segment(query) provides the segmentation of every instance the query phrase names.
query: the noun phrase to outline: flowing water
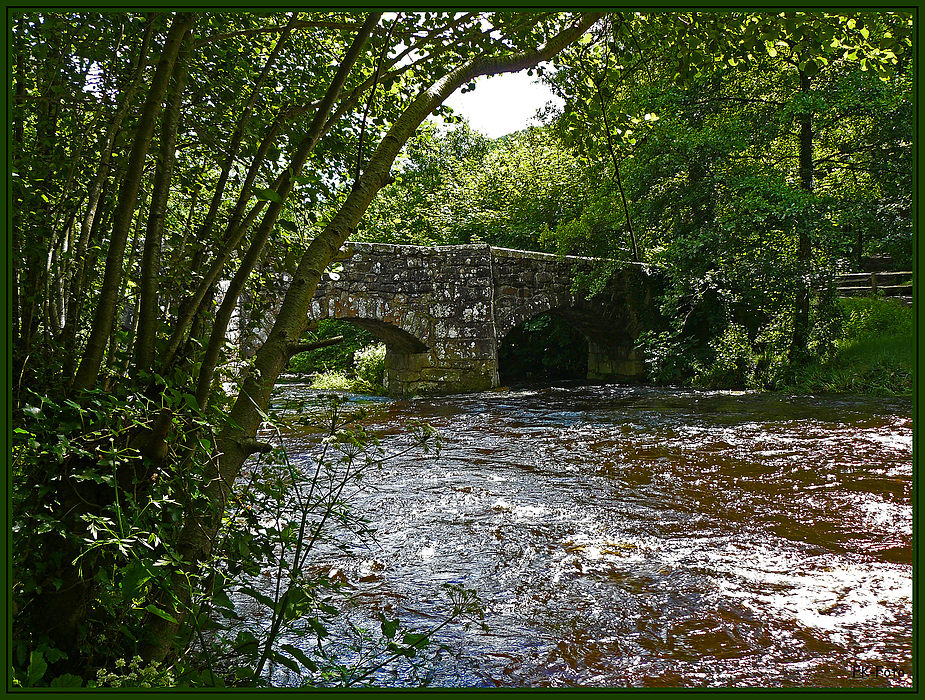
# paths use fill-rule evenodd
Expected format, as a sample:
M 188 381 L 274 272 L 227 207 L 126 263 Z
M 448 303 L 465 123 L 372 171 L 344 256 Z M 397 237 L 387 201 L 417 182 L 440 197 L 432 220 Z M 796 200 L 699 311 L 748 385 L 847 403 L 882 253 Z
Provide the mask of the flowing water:
M 326 557 L 315 565 L 339 577 L 358 603 L 352 618 L 376 628 L 378 611 L 421 626 L 434 625 L 447 606 L 441 584 L 457 582 L 479 592 L 489 629 L 448 627 L 439 636 L 458 651 L 441 659 L 430 682 L 442 686 L 912 686 L 912 426 L 910 401 L 844 397 L 791 396 L 607 386 L 566 386 L 375 403 L 366 424 L 392 450 L 411 421 L 426 421 L 441 433 L 444 448 L 437 459 L 416 454 L 393 459 L 369 475 L 370 487 L 353 505 L 377 531 L 376 542 Z M 309 460 L 313 438 L 288 431 L 286 441 L 293 459 Z M 303 385 L 280 386 L 276 406 L 312 395 Z

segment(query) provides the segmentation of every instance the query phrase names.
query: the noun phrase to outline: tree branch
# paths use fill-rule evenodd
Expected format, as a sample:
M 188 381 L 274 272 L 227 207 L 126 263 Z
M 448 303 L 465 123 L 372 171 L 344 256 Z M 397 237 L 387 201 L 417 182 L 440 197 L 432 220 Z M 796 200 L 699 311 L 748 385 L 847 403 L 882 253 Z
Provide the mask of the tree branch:
M 344 336 L 340 335 L 326 339 L 310 342 L 295 342 L 290 344 L 287 348 L 290 358 L 300 353 L 338 344 L 344 340 Z

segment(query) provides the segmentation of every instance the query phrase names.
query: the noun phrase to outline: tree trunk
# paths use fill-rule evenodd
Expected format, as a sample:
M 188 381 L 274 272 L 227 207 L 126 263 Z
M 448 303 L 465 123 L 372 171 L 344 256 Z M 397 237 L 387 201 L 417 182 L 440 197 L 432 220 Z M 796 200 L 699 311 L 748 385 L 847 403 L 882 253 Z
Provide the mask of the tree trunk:
M 793 334 L 790 351 L 791 360 L 799 361 L 805 358 L 808 352 L 810 295 L 810 278 L 812 259 L 812 247 L 809 233 L 810 217 L 804 216 L 797 226 L 798 244 L 797 254 L 799 277 L 795 302 Z M 813 193 L 813 114 L 809 110 L 798 115 L 799 133 L 799 174 L 801 188 L 808 193 Z M 808 98 L 811 90 L 811 78 L 800 69 L 799 73 L 801 93 Z
M 58 136 L 57 128 L 62 92 L 61 87 L 63 76 L 61 63 L 64 55 L 62 48 L 70 39 L 67 23 L 62 27 L 53 15 L 45 17 L 41 28 L 48 47 L 48 55 L 42 66 L 42 73 L 47 82 L 36 112 L 34 149 L 28 155 L 24 146 L 22 167 L 28 167 L 34 185 L 24 193 L 23 203 L 15 209 L 23 211 L 22 226 L 31 230 L 28 235 L 19 237 L 19 251 L 23 265 L 20 276 L 21 287 L 19 297 L 20 336 L 14 357 L 14 375 L 22 374 L 43 311 L 40 305 L 45 266 L 52 243 L 53 223 L 52 202 L 55 196 L 53 153 Z
M 92 387 L 96 383 L 114 315 L 121 278 L 124 252 L 133 215 L 136 205 L 146 156 L 152 139 L 155 119 L 160 111 L 162 98 L 173 70 L 183 37 L 194 22 L 194 15 L 190 13 L 179 13 L 174 17 L 140 117 L 113 219 L 113 225 L 102 287 L 86 348 L 74 380 L 74 390 Z
M 213 506 L 198 512 L 188 512 L 176 549 L 192 573 L 209 553 L 220 524 L 231 488 L 244 462 L 256 449 L 254 439 L 278 377 L 285 367 L 306 326 L 309 305 L 322 273 L 354 229 L 378 191 L 390 181 L 389 171 L 396 156 L 421 123 L 461 85 L 481 75 L 519 71 L 551 58 L 582 35 L 601 14 L 583 14 L 576 25 L 563 31 L 538 50 L 520 53 L 504 58 L 479 58 L 468 61 L 424 90 L 403 112 L 383 138 L 355 186 L 323 232 L 316 237 L 303 255 L 267 340 L 256 354 L 254 368 L 245 381 L 232 409 L 229 423 L 218 435 L 218 465 L 210 461 L 203 479 L 203 491 Z M 159 617 L 151 620 L 147 630 L 148 639 L 143 648 L 143 657 L 149 660 L 163 659 L 169 652 L 179 626 Z M 180 620 L 184 614 L 178 610 L 190 600 L 189 578 L 181 572 L 174 576 L 174 591 L 180 606 L 165 605 Z
M 67 313 L 69 321 L 73 326 L 66 326 L 62 333 L 64 340 L 64 364 L 62 374 L 68 381 L 72 380 L 77 360 L 75 351 L 77 327 L 85 298 L 87 294 L 86 280 L 89 270 L 93 269 L 97 259 L 96 253 L 90 255 L 86 255 L 81 262 L 77 279 L 73 285 Z M 98 240 L 100 232 L 103 228 L 103 223 L 110 210 L 106 207 L 99 206 L 99 202 L 107 199 L 110 188 L 110 179 L 105 179 L 103 184 L 89 231 L 87 240 Z
M 130 108 L 143 74 L 153 31 L 154 19 L 153 14 L 147 22 L 141 43 L 135 69 L 124 95 L 121 105 L 108 126 L 100 158 L 100 163 L 88 194 L 87 207 L 81 222 L 81 232 L 77 242 L 75 253 L 75 274 L 72 280 L 67 306 L 65 327 L 62 332 L 63 340 L 63 351 L 67 367 L 63 375 L 71 380 L 75 363 L 76 341 L 81 305 L 87 291 L 86 287 L 87 277 L 91 266 L 87 264 L 87 252 L 90 240 L 97 240 L 99 216 L 98 208 L 101 198 L 105 199 L 105 187 L 109 180 L 109 166 L 116 137 L 121 129 L 122 123 Z
M 180 107 L 187 77 L 187 65 L 190 36 L 187 32 L 185 40 L 187 45 L 179 54 L 174 71 L 174 82 L 169 94 L 162 119 L 159 152 L 144 243 L 141 267 L 137 332 L 135 340 L 135 374 L 150 372 L 154 358 L 154 347 L 157 327 L 159 306 L 158 299 L 158 283 L 162 237 L 175 159 L 175 146 L 180 114 Z

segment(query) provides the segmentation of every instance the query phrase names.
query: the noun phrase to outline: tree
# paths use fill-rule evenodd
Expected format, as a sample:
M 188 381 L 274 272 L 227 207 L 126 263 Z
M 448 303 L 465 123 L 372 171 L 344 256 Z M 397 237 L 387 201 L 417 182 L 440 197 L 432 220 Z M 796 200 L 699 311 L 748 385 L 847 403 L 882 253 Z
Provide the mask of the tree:
M 275 381 L 294 353 L 302 350 L 309 301 L 323 272 L 387 182 L 397 155 L 427 117 L 455 90 L 486 74 L 515 71 L 549 59 L 583 34 L 601 15 L 564 13 L 405 13 L 357 15 L 351 12 L 122 14 L 23 12 L 14 17 L 14 122 L 16 299 L 14 355 L 16 371 L 16 627 L 23 650 L 54 661 L 48 674 L 76 673 L 101 662 L 93 634 L 116 635 L 115 653 L 139 652 L 147 662 L 171 659 L 200 620 L 193 592 L 215 586 L 215 570 L 208 565 L 233 484 L 248 457 L 269 447 L 256 439 Z M 268 337 L 241 378 L 227 364 L 226 332 L 239 297 L 270 282 L 259 275 L 282 270 L 292 278 Z M 237 397 L 213 389 L 220 379 L 238 381 Z M 79 365 L 59 353 L 62 347 L 81 355 Z M 41 680 L 38 661 L 25 676 Z M 177 522 L 154 515 L 165 507 Z
M 700 325 L 700 345 L 721 334 L 726 324 L 750 316 L 753 340 L 762 318 L 783 314 L 790 324 L 789 356 L 796 364 L 806 358 L 813 335 L 810 311 L 811 289 L 830 281 L 839 259 L 833 221 L 848 211 L 833 185 L 842 180 L 831 166 L 838 154 L 819 152 L 840 131 L 860 125 L 845 86 L 862 75 L 866 84 L 891 84 L 890 93 L 900 95 L 910 38 L 908 17 L 893 14 L 848 16 L 831 14 L 683 13 L 617 16 L 558 57 L 557 71 L 546 79 L 567 103 L 555 126 L 566 143 L 593 162 L 612 161 L 610 212 L 621 211 L 626 237 L 640 240 L 644 258 L 659 260 L 674 284 L 663 309 L 678 322 L 676 338 Z M 555 233 L 564 247 L 581 241 L 587 251 L 602 240 L 587 224 L 596 218 L 592 212 L 560 226 Z M 818 190 L 816 171 L 824 164 L 829 174 L 824 194 Z M 714 310 L 709 324 L 697 308 Z M 730 253 L 737 250 L 737 273 L 730 265 Z M 790 252 L 779 244 L 792 239 Z

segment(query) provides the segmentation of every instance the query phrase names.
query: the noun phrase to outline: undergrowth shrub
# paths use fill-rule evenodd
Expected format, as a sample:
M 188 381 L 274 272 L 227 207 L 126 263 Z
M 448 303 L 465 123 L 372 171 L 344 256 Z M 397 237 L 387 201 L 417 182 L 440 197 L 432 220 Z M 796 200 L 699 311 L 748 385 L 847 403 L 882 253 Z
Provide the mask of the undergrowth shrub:
M 356 351 L 354 355 L 354 364 L 357 377 L 372 387 L 381 389 L 383 385 L 385 367 L 386 345 L 382 342 Z
M 313 375 L 310 386 L 314 389 L 326 391 L 334 391 L 353 392 L 358 390 L 358 383 L 356 379 L 349 376 L 345 371 L 337 370 L 333 370 Z
M 755 356 L 745 328 L 741 324 L 730 323 L 721 336 L 710 342 L 710 347 L 714 353 L 714 360 L 707 365 L 698 365 L 695 383 L 711 387 L 724 389 L 743 388 L 752 378 L 755 365 Z
M 841 300 L 841 306 L 846 314 L 843 337 L 847 342 L 882 338 L 888 336 L 913 336 L 913 309 L 895 301 L 876 297 L 855 297 Z

